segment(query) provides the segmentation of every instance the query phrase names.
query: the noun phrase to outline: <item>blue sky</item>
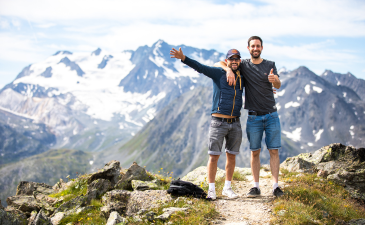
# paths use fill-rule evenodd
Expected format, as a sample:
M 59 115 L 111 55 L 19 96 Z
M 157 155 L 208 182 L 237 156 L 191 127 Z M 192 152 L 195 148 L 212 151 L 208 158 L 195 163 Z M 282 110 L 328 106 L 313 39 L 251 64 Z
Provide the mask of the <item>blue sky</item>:
M 131 1 L 109 0 L 51 0 L 0 0 L 0 87 L 11 82 L 24 67 L 30 64 L 42 61 L 59 50 L 66 50 L 74 52 L 90 52 L 99 47 L 109 51 L 133 50 L 142 45 L 151 45 L 159 39 L 162 39 L 170 44 L 177 45 L 183 44 L 199 48 L 214 49 L 224 53 L 231 48 L 238 48 L 244 57 L 249 57 L 246 47 L 248 38 L 253 35 L 262 36 L 264 49 L 261 57 L 275 61 L 278 68 L 283 67 L 292 70 L 303 65 L 319 75 L 327 69 L 341 73 L 350 72 L 359 78 L 365 79 L 365 1 L 357 0 L 338 1 L 334 0 L 293 0 L 221 1 L 187 0 L 183 1 L 167 0 L 137 0 Z

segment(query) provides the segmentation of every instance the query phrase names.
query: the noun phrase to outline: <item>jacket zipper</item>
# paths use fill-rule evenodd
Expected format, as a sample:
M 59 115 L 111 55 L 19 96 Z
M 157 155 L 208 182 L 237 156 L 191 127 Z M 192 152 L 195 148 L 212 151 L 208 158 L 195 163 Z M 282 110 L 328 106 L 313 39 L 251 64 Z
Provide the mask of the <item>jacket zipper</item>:
M 233 101 L 233 106 L 231 114 L 232 117 L 233 115 L 233 113 L 235 104 L 236 90 L 235 88 L 237 84 L 238 75 L 235 82 L 236 84 L 234 87 L 235 93 Z

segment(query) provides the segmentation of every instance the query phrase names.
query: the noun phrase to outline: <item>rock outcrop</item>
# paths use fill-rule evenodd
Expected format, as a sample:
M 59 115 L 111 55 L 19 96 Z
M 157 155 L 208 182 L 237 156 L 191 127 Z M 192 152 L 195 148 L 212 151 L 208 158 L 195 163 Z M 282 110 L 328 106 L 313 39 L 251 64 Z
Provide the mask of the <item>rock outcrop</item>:
M 302 172 L 317 173 L 317 175 L 337 183 L 345 187 L 349 192 L 353 198 L 365 200 L 365 148 L 359 148 L 357 149 L 351 146 L 347 146 L 340 144 L 331 144 L 331 145 L 323 147 L 313 153 L 304 153 L 294 157 L 288 158 L 281 164 L 281 168 L 283 168 L 293 172 Z

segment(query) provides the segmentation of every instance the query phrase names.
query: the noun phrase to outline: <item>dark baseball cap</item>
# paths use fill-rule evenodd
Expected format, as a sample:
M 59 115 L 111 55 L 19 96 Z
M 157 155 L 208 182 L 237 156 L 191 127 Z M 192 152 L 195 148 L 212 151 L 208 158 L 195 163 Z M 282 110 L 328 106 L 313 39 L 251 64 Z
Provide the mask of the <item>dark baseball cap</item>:
M 227 54 L 226 56 L 226 60 L 227 59 L 235 55 L 239 56 L 239 58 L 241 58 L 240 53 L 238 50 L 234 49 L 230 49 Z

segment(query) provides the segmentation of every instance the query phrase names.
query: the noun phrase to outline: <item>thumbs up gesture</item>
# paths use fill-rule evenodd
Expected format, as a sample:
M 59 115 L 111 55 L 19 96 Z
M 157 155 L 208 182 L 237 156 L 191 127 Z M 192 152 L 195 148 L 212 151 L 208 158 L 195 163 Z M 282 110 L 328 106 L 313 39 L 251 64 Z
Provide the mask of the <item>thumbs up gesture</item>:
M 274 74 L 273 73 L 273 68 L 272 68 L 269 75 L 268 74 L 268 79 L 270 83 L 274 83 L 276 80 L 276 78 Z

